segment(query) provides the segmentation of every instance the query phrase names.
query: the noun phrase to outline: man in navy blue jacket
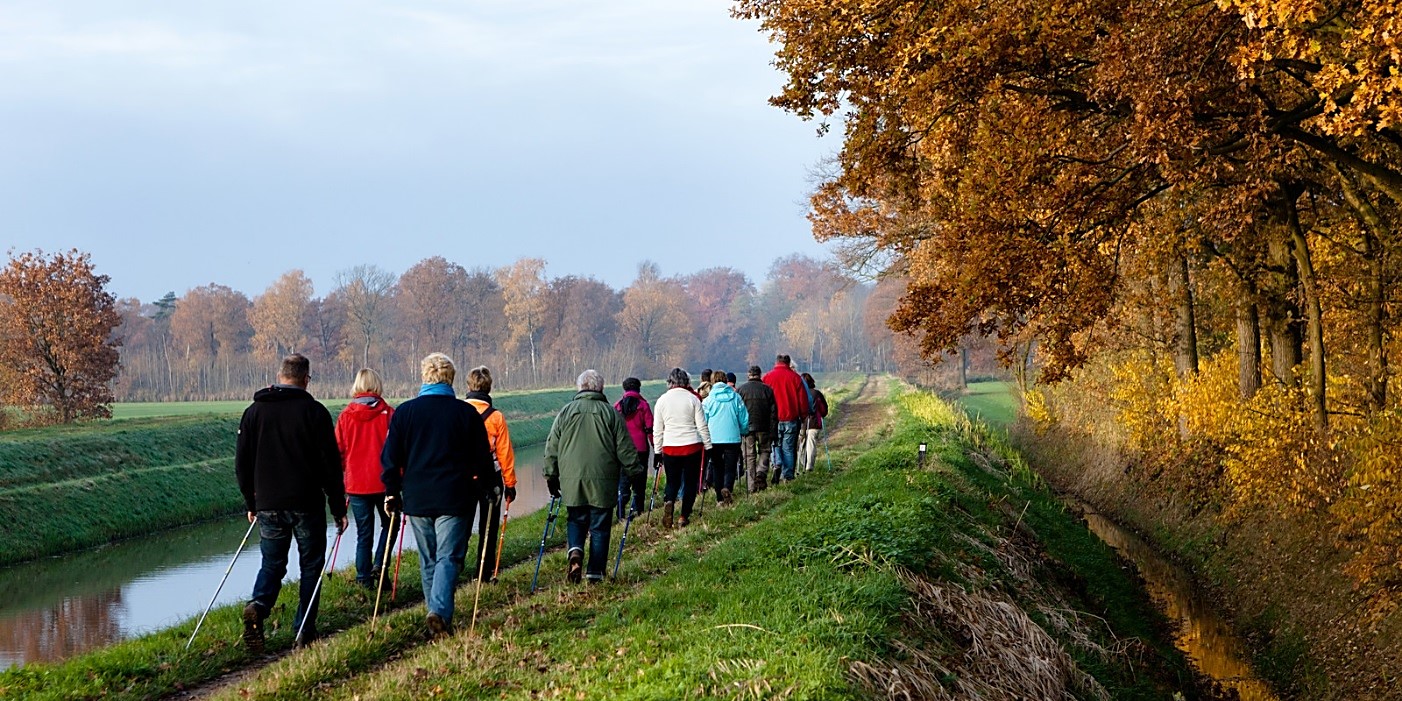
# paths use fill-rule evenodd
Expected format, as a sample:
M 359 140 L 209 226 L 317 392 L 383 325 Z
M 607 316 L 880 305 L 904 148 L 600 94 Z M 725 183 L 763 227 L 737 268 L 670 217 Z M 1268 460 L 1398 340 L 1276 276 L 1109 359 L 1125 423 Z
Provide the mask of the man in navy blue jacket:
M 432 353 L 420 361 L 423 384 L 417 397 L 401 404 L 392 417 L 381 460 L 386 491 L 386 509 L 396 511 L 402 507 L 414 532 L 421 560 L 421 578 L 428 612 L 426 623 L 431 638 L 451 634 L 456 580 L 463 567 L 476 507 L 495 502 L 502 491 L 502 479 L 493 462 L 493 455 L 484 421 L 472 405 L 455 397 L 451 386 L 456 374 L 452 360 L 442 353 Z
M 264 644 L 263 622 L 276 602 L 287 567 L 291 539 L 297 540 L 301 576 L 299 605 L 292 630 L 303 631 L 296 644 L 305 644 L 316 638 L 317 601 L 312 600 L 326 555 L 326 509 L 328 505 L 340 533 L 347 525 L 340 456 L 329 411 L 306 391 L 310 379 L 309 360 L 298 353 L 283 359 L 276 384 L 258 391 L 241 418 L 236 445 L 235 470 L 250 522 L 259 524 L 262 562 L 251 600 L 244 609 L 244 639 L 251 652 L 262 652 Z

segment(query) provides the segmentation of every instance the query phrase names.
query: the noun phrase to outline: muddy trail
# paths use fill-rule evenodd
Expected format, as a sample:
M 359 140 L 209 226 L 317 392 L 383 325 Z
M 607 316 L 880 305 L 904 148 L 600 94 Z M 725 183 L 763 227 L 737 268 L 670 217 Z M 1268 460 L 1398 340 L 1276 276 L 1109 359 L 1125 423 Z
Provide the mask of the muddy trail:
M 314 689 L 301 690 L 310 695 L 342 683 L 353 676 L 372 674 L 385 666 L 413 658 L 424 649 L 448 645 L 470 646 L 464 625 L 448 640 L 432 641 L 415 631 L 422 627 L 422 600 L 405 601 L 382 613 L 376 634 L 369 631 L 368 623 L 330 632 L 307 649 L 289 649 L 254 660 L 249 666 L 231 670 L 207 682 L 162 696 L 171 700 L 263 697 L 268 694 L 287 695 L 286 678 L 309 657 L 340 658 L 342 653 L 373 645 L 376 637 L 396 641 L 384 645 L 377 660 L 351 666 L 333 680 L 320 677 Z M 562 586 L 563 544 L 547 547 L 540 574 L 541 590 L 531 594 L 529 584 L 536 567 L 535 556 L 503 568 L 498 583 L 482 587 L 477 633 L 499 638 L 516 634 L 543 606 L 595 608 L 629 598 L 639 581 L 626 575 L 612 586 L 573 590 Z M 629 529 L 625 565 L 640 563 L 645 577 L 666 571 L 653 563 L 683 548 L 689 557 L 702 558 L 718 542 L 759 519 L 790 498 L 782 489 L 772 489 L 754 498 L 737 485 L 737 507 L 719 507 L 713 502 L 698 506 L 701 515 L 687 529 L 663 530 L 658 514 L 639 516 Z M 841 402 L 829 427 L 831 447 L 843 448 L 868 442 L 889 426 L 895 410 L 889 400 L 890 384 L 884 376 L 863 377 L 850 397 Z M 475 591 L 465 574 L 458 590 L 456 609 L 460 622 L 470 619 Z M 616 547 L 624 526 L 616 523 L 611 543 Z M 716 519 L 723 508 L 726 518 Z M 563 528 L 563 515 L 556 528 Z

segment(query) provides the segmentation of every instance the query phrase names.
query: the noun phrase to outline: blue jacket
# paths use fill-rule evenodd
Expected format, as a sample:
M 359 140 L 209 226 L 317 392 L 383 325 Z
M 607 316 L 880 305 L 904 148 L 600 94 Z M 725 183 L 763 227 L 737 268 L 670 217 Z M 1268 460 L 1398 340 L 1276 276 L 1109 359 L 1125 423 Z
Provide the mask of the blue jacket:
M 749 421 L 749 413 L 740 395 L 727 384 L 722 382 L 712 386 L 710 393 L 703 402 L 703 408 L 711 434 L 712 444 L 739 444 L 742 436 L 748 429 Z

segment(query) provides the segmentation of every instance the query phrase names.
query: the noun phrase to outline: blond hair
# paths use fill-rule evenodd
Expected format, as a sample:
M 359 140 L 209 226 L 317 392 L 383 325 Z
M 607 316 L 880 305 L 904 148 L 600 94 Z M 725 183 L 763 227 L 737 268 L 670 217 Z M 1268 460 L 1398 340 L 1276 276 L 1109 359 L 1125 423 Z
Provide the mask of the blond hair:
M 363 368 L 358 371 L 353 384 L 352 391 L 354 395 L 369 393 L 379 395 L 383 394 L 383 384 L 381 376 L 374 370 L 367 368 Z
M 436 351 L 423 358 L 421 362 L 421 373 L 423 384 L 434 384 L 441 383 L 451 385 L 455 377 L 455 367 L 453 361 L 445 354 Z
M 467 378 L 467 390 L 474 392 L 481 392 L 490 394 L 493 383 L 490 371 L 486 366 L 478 366 L 469 371 Z

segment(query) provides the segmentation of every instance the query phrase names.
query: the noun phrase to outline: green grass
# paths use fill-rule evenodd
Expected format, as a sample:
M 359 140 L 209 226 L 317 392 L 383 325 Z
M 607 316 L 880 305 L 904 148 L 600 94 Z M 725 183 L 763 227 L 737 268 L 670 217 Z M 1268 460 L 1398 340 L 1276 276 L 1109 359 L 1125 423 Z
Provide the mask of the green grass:
M 1006 430 L 1016 421 L 1019 408 L 1016 383 L 1007 381 L 987 381 L 970 383 L 966 392 L 957 397 L 957 402 L 974 418 L 980 418 L 993 426 Z
M 541 577 L 544 592 L 528 592 L 544 514 L 512 521 L 506 535 L 508 569 L 499 584 L 484 589 L 477 636 L 465 633 L 474 591 L 466 586 L 458 592 L 458 634 L 443 643 L 423 644 L 416 569 L 405 568 L 399 610 L 383 617 L 372 636 L 367 623 L 369 599 L 339 576 L 329 584 L 322 628 L 344 632 L 267 665 L 214 695 L 227 699 L 610 698 L 630 699 L 743 698 L 837 699 L 874 697 L 850 672 L 856 662 L 885 666 L 906 662 L 910 645 L 948 663 L 976 654 L 955 622 L 916 624 L 907 571 L 937 586 L 1007 599 L 1019 607 L 1117 699 L 1166 699 L 1176 690 L 1197 693 L 1186 663 L 1164 640 L 1161 620 L 1110 551 L 1033 479 L 1001 437 L 925 395 L 901 395 L 899 418 L 857 450 L 838 450 L 833 459 L 839 470 L 814 472 L 785 487 L 743 497 L 730 509 L 709 508 L 695 526 L 670 533 L 635 522 L 620 579 L 595 587 L 564 585 L 561 552 L 548 556 Z M 155 697 L 255 663 L 238 644 L 237 606 L 214 613 L 192 654 L 179 651 L 194 621 L 61 664 L 34 665 L 0 674 L 0 694 L 42 699 Z M 269 639 L 270 649 L 286 649 L 294 593 L 287 587 L 275 616 L 282 628 Z M 935 460 L 920 470 L 914 446 L 929 443 Z M 1055 626 L 1053 619 L 1071 621 L 1070 631 Z M 1133 654 L 1118 653 L 1133 638 Z
M 119 406 L 121 418 L 78 425 L 37 428 L 0 433 L 0 513 L 10 525 L 0 544 L 0 565 L 107 543 L 118 539 L 241 512 L 244 506 L 233 475 L 233 457 L 238 418 L 248 402 L 194 402 Z M 576 394 L 571 388 L 507 393 L 493 399 L 508 419 L 515 447 L 543 444 L 556 412 Z M 646 383 L 644 393 L 661 393 L 661 382 Z M 335 417 L 346 402 L 327 403 Z M 611 396 L 621 396 L 621 389 L 614 387 Z

